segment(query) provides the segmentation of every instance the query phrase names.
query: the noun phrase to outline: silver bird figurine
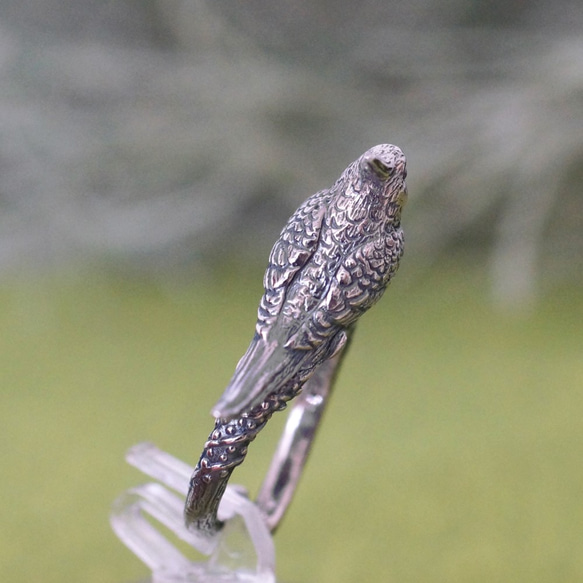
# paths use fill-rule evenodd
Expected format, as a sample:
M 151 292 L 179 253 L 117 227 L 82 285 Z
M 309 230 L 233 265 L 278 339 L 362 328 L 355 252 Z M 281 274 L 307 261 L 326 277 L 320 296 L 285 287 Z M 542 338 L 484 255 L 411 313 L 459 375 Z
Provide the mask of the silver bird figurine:
M 334 185 L 313 195 L 305 201 L 289 219 L 271 252 L 264 278 L 264 293 L 260 302 L 255 334 L 246 352 L 239 362 L 231 380 L 212 412 L 216 422 L 191 480 L 185 510 L 186 523 L 203 531 L 215 532 L 221 525 L 216 516 L 216 509 L 232 470 L 243 461 L 248 445 L 274 412 L 285 407 L 287 401 L 296 396 L 317 367 L 342 351 L 358 318 L 380 298 L 398 267 L 403 251 L 403 232 L 401 228 L 401 213 L 407 197 L 405 156 L 397 146 L 382 143 L 370 149 L 346 168 Z
M 345 170 L 332 188 L 320 191 L 306 200 L 288 221 L 271 252 L 264 280 L 265 291 L 260 303 L 255 335 L 247 351 L 238 364 L 233 377 L 212 412 L 215 418 L 231 419 L 254 407 L 294 377 L 305 380 L 318 364 L 331 357 L 345 345 L 350 326 L 380 298 L 397 268 L 403 251 L 403 233 L 400 226 L 401 211 L 406 199 L 406 160 L 400 149 L 393 145 L 377 145 L 369 150 Z

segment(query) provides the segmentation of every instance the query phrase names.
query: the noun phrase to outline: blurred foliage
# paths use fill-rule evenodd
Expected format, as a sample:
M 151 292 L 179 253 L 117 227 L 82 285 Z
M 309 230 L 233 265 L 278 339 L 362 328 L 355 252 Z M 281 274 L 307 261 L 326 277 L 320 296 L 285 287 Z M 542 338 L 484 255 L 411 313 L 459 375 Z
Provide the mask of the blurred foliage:
M 572 0 L 480 3 L 448 0 L 307 2 L 168 0 L 102 2 L 95 0 L 10 0 L 0 5 L 0 268 L 5 273 L 25 265 L 49 270 L 70 259 L 100 260 L 127 271 L 143 271 L 163 277 L 197 273 L 224 256 L 261 257 L 292 210 L 308 195 L 331 184 L 349 162 L 374 143 L 395 142 L 409 157 L 411 203 L 405 219 L 410 261 L 421 270 L 461 249 L 488 256 L 495 297 L 509 304 L 520 304 L 535 296 L 540 282 L 553 285 L 564 276 L 580 280 L 583 254 L 583 198 L 581 194 L 583 151 L 583 4 Z
M 295 500 L 276 537 L 279 578 L 289 582 L 343 583 L 356 581 L 560 583 L 583 579 L 583 536 L 580 497 L 583 474 L 581 463 L 583 398 L 580 387 L 583 370 L 580 327 L 583 299 L 578 288 L 562 287 L 527 317 L 502 316 L 485 301 L 484 272 L 445 269 L 421 282 L 402 272 L 381 302 L 362 320 Z M 1 363 L 0 424 L 3 478 L 0 482 L 0 580 L 15 583 L 41 579 L 43 583 L 133 581 L 145 575 L 144 567 L 113 535 L 106 519 L 113 500 L 126 488 L 147 480 L 123 462 L 124 452 L 133 444 L 147 439 L 194 465 L 213 423 L 208 411 L 227 382 L 252 333 L 262 273 L 230 269 L 210 280 L 170 290 L 127 279 L 84 277 L 5 282 L 0 288 Z M 231 481 L 257 489 L 274 449 L 285 415 L 279 414 L 268 425 Z

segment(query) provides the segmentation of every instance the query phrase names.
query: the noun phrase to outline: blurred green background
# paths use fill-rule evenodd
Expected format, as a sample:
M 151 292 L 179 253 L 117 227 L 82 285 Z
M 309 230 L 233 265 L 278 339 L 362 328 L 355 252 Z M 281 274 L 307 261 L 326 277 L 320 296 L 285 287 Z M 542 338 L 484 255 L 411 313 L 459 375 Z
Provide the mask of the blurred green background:
M 568 286 L 546 297 L 530 315 L 501 314 L 488 303 L 484 274 L 477 268 L 449 266 L 420 280 L 408 278 L 406 264 L 381 303 L 362 320 L 295 501 L 276 536 L 279 575 L 282 581 L 481 581 L 576 582 L 583 576 L 582 427 L 581 292 Z M 207 412 L 227 382 L 251 335 L 262 272 L 255 268 L 243 271 L 230 268 L 203 282 L 170 291 L 146 283 L 111 277 L 92 277 L 6 283 L 1 287 L 2 397 L 0 413 L 3 441 L 1 494 L 0 577 L 2 581 L 134 581 L 146 570 L 112 534 L 107 519 L 112 501 L 126 488 L 147 480 L 123 462 L 124 451 L 146 439 L 194 465 L 213 423 Z M 272 420 L 231 480 L 256 490 L 273 452 L 284 416 Z
M 296 498 L 276 537 L 279 578 L 287 583 L 373 581 L 426 582 L 573 582 L 583 580 L 582 360 L 583 283 L 583 7 L 577 2 L 415 0 L 407 3 L 345 0 L 289 3 L 186 0 L 9 0 L 0 5 L 0 426 L 3 477 L 0 481 L 0 582 L 126 582 L 146 577 L 146 568 L 116 539 L 107 522 L 112 501 L 124 490 L 147 480 L 123 461 L 127 448 L 146 439 L 194 466 L 213 423 L 209 413 L 251 339 L 267 254 L 287 216 L 310 194 L 331 184 L 346 165 L 375 143 L 396 142 L 408 155 L 410 200 L 403 217 L 407 248 L 399 273 L 382 301 L 362 319 Z M 231 480 L 256 491 L 273 452 L 286 415 L 273 418 Z

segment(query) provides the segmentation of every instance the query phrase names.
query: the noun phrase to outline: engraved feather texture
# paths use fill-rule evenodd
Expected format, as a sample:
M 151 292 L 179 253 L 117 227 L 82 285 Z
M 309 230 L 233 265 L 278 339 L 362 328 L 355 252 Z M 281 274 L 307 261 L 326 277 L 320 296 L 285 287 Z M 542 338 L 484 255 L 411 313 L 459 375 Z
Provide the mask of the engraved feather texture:
M 255 334 L 248 349 L 237 365 L 234 375 L 212 412 L 215 417 L 228 420 L 238 416 L 258 405 L 270 395 L 294 385 L 298 391 L 317 366 L 341 350 L 355 321 L 380 298 L 398 267 L 403 251 L 403 233 L 400 227 L 401 210 L 406 200 L 406 160 L 400 149 L 394 145 L 382 144 L 372 148 L 347 167 L 332 188 L 318 192 L 306 200 L 289 219 L 272 250 L 264 279 L 264 293 L 260 302 Z

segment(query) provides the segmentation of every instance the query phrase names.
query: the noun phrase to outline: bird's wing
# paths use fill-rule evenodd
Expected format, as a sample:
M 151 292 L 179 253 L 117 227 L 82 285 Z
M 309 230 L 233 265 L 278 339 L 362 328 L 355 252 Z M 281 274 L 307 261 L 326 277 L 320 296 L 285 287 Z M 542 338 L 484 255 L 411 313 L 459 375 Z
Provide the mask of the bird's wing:
M 380 298 L 397 266 L 402 252 L 402 246 L 383 235 L 369 239 L 345 253 L 335 270 L 329 277 L 329 285 L 323 297 L 306 316 L 286 342 L 286 347 L 298 350 L 312 350 L 327 342 L 336 335 L 339 329 L 345 329 L 353 323 Z
M 238 364 L 231 380 L 212 412 L 215 417 L 231 418 L 257 405 L 268 395 L 279 388 L 296 373 L 300 363 L 298 357 L 284 347 L 289 334 L 287 326 L 279 317 L 288 292 L 295 277 L 309 261 L 317 247 L 323 219 L 326 212 L 330 192 L 325 190 L 317 193 L 305 201 L 290 218 L 281 233 L 271 252 L 267 269 L 264 278 L 264 292 L 259 305 L 256 333 L 247 351 Z
M 264 292 L 259 305 L 256 331 L 259 336 L 266 339 L 269 330 L 279 315 L 293 280 L 300 271 L 309 261 L 317 247 L 320 236 L 322 224 L 330 195 L 330 191 L 323 190 L 308 198 L 296 211 L 290 218 L 281 233 L 271 252 L 268 265 L 264 277 Z

